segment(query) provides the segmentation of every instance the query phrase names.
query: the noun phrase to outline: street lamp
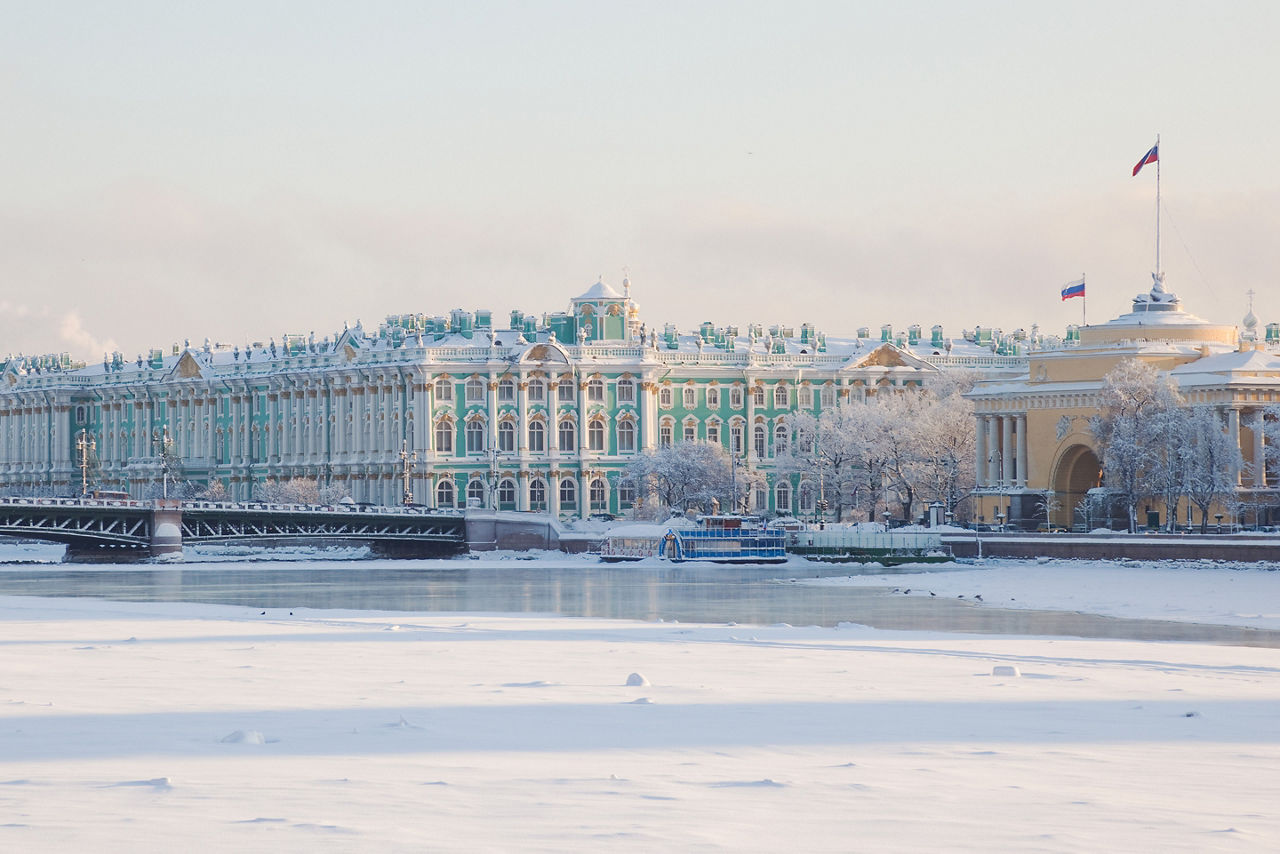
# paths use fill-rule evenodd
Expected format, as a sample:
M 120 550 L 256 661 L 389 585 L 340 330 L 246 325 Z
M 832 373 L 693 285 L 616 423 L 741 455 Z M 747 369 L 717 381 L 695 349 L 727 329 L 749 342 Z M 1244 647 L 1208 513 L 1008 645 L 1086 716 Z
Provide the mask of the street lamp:
M 79 453 L 82 479 L 82 497 L 88 497 L 88 473 L 91 455 L 96 451 L 96 440 L 86 429 L 82 429 L 77 436 L 76 446 Z
M 399 455 L 402 465 L 402 499 L 405 506 L 413 504 L 413 494 L 411 482 L 414 467 L 417 461 L 416 451 L 409 452 L 406 439 L 402 443 L 402 449 Z
M 173 443 L 166 424 L 159 430 L 153 431 L 153 445 L 159 449 L 161 459 L 162 479 L 162 498 L 167 499 L 167 483 L 170 472 L 170 460 Z

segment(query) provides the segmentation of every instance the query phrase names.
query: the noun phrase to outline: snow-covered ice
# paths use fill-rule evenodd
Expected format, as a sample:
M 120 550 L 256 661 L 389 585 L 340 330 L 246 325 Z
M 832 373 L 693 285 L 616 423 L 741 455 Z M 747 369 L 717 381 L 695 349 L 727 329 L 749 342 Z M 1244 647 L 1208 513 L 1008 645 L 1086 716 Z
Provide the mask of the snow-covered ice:
M 718 625 L 486 614 L 306 610 L 10 596 L 0 599 L 0 846 L 9 851 L 169 852 L 177 849 L 255 851 L 1270 851 L 1279 846 L 1280 650 L 1222 645 L 882 631 L 846 624 L 836 628 Z M 1011 595 L 1035 607 L 1108 608 L 1132 615 L 1201 619 L 1216 614 L 1263 626 L 1280 573 L 1186 565 L 986 565 L 925 574 L 870 576 L 842 582 L 931 589 L 938 595 Z

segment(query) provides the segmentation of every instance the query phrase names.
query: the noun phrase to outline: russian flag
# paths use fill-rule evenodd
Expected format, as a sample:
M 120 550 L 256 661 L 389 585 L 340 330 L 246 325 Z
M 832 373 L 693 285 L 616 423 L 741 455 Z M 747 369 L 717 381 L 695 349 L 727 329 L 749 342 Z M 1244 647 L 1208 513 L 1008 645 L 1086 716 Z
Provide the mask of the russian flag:
M 1084 278 L 1070 283 L 1061 289 L 1061 300 L 1065 300 L 1076 297 L 1086 297 Z
M 1136 176 L 1145 165 L 1158 162 L 1158 143 L 1147 152 L 1133 168 L 1132 175 Z

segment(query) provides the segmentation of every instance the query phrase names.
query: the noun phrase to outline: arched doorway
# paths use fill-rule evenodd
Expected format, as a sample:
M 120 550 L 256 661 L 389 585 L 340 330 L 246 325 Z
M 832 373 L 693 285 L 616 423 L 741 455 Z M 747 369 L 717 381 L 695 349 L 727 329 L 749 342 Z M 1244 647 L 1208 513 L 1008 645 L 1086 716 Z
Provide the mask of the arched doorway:
M 1101 478 L 1101 464 L 1094 450 L 1087 446 L 1078 444 L 1068 447 L 1060 456 L 1056 465 L 1053 483 L 1054 496 L 1059 506 L 1051 515 L 1052 522 L 1070 529 L 1073 524 L 1083 524 L 1087 521 L 1076 517 L 1075 510 L 1086 498 L 1090 490 L 1099 486 Z

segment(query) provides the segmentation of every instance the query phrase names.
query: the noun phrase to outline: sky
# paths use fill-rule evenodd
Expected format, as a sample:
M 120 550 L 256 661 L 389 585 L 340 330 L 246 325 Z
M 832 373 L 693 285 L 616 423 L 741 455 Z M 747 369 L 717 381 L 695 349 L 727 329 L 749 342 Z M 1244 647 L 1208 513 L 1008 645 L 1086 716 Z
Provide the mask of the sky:
M 399 313 L 447 314 L 452 308 L 557 312 L 599 278 L 618 286 L 625 271 L 648 324 L 812 323 L 833 336 L 868 326 L 942 323 L 950 336 L 975 325 L 1060 331 L 1082 319 L 1082 300 L 1060 301 L 1060 287 L 1086 274 L 1090 323 L 1120 315 L 1155 267 L 1156 170 L 1130 171 L 1161 134 L 1161 267 L 1188 310 L 1215 322 L 1240 322 L 1253 289 L 1260 321 L 1280 321 L 1280 293 L 1268 286 L 1280 260 L 1280 164 L 1268 156 L 1280 116 L 1274 108 L 1280 7 L 1273 3 L 761 2 L 231 2 L 5 2 L 0 44 L 0 354 L 68 351 L 87 361 L 119 348 L 126 356 L 186 339 L 236 344 L 314 330 L 318 336 Z

